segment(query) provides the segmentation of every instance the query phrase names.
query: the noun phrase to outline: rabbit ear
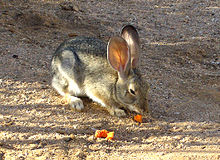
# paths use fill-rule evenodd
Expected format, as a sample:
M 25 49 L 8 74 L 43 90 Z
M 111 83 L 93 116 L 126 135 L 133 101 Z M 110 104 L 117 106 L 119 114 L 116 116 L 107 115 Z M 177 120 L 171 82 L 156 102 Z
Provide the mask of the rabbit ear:
M 136 68 L 138 65 L 139 61 L 139 57 L 140 43 L 139 36 L 137 30 L 131 25 L 127 25 L 124 27 L 123 28 L 121 32 L 121 35 L 126 41 L 129 47 L 131 55 L 131 66 L 132 68 Z
M 121 78 L 126 78 L 128 75 L 130 68 L 130 54 L 128 45 L 126 41 L 122 38 L 118 36 L 114 37 L 112 37 L 109 41 L 107 48 L 107 58 L 109 63 L 112 67 L 114 69 L 118 72 Z

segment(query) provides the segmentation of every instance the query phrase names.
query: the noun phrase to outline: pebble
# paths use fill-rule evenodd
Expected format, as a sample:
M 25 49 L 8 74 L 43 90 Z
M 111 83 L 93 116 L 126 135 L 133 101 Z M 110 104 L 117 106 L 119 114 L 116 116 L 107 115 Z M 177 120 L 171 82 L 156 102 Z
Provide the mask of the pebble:
M 69 142 L 74 139 L 75 139 L 75 135 L 72 134 L 71 133 L 69 137 L 65 137 L 62 139 L 66 142 Z
M 74 5 L 73 8 L 74 11 L 79 12 L 80 10 L 78 6 Z
M 93 144 L 89 146 L 89 150 L 90 149 L 94 151 L 97 151 L 101 149 L 102 147 L 102 145 L 98 143 L 94 144 Z
M 94 135 L 92 135 L 88 137 L 88 141 L 91 141 L 89 142 L 94 141 L 95 137 L 94 139 Z
M 74 134 L 70 134 L 70 138 L 73 139 L 75 139 L 75 135 Z
M 61 134 L 65 134 L 65 131 L 60 129 L 59 129 L 54 132 Z
M 66 142 L 69 142 L 73 139 L 69 137 L 65 137 L 62 139 Z
M 86 157 L 85 153 L 82 151 L 78 151 L 75 155 L 80 158 L 83 159 Z
M 193 127 L 189 125 L 188 124 L 187 129 L 191 129 Z

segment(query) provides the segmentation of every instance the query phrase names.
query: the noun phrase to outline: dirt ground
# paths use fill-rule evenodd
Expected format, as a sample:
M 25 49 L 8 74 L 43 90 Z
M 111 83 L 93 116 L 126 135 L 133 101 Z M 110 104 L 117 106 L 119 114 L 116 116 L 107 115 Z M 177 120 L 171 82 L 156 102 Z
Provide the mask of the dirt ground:
M 0 159 L 16 159 L 20 160 L 27 159 L 95 159 L 183 159 L 220 159 L 220 0 L 180 0 L 176 1 L 170 0 L 132 0 L 128 1 L 116 0 L 89 1 L 85 0 L 80 1 L 60 0 L 0 0 Z M 95 36 L 107 42 L 111 36 L 119 34 L 120 28 L 126 24 L 131 24 L 137 27 L 141 40 L 141 70 L 145 79 L 150 84 L 149 101 L 150 114 L 144 114 L 144 123 L 140 124 L 133 121 L 130 114 L 127 118 L 120 118 L 111 116 L 97 104 L 88 99 L 84 99 L 85 108 L 84 112 L 75 112 L 70 109 L 63 98 L 56 93 L 50 86 L 51 75 L 50 70 L 50 61 L 53 53 L 63 40 L 79 35 Z M 106 129 L 115 132 L 115 137 L 113 141 L 107 141 L 103 139 L 94 139 L 95 129 Z

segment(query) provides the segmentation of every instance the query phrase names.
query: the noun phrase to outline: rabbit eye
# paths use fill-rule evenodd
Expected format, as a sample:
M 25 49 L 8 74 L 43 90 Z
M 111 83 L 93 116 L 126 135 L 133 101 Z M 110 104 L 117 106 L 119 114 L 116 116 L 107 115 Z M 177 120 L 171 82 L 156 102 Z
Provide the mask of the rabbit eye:
M 132 95 L 136 95 L 135 91 L 131 89 L 129 89 L 129 91 Z

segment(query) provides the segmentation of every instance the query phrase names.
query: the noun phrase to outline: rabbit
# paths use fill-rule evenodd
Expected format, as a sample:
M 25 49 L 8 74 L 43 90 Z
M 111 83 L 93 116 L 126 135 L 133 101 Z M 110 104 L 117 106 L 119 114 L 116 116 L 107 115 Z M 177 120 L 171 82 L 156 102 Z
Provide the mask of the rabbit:
M 68 97 L 71 108 L 81 111 L 84 107 L 82 100 L 78 97 L 88 97 L 102 106 L 105 107 L 110 114 L 120 117 L 126 116 L 128 112 L 134 112 L 142 115 L 144 112 L 148 112 L 148 84 L 144 82 L 138 69 L 140 44 L 139 43 L 139 36 L 137 30 L 131 25 L 127 25 L 121 29 L 121 36 L 114 36 L 109 40 L 108 44 L 96 38 L 80 36 L 64 41 L 56 50 L 52 58 L 51 66 L 53 75 L 52 82 L 52 86 L 60 95 Z

